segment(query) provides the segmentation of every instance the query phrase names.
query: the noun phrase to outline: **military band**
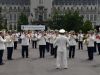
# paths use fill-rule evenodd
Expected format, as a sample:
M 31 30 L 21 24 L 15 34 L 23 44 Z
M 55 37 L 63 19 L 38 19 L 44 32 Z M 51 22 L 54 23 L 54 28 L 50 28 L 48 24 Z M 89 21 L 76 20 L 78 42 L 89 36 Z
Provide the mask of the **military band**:
M 39 53 L 39 58 L 44 58 L 46 57 L 46 53 L 50 54 L 48 55 L 55 58 L 56 58 L 56 68 L 58 69 L 62 68 L 67 69 L 68 67 L 67 56 L 69 56 L 69 58 L 74 58 L 75 60 L 75 56 L 77 48 L 75 47 L 78 47 L 78 50 L 84 50 L 84 45 L 87 46 L 87 56 L 88 60 L 93 60 L 94 58 L 94 53 L 98 53 L 99 56 L 100 54 L 100 33 L 96 33 L 92 31 L 90 31 L 87 33 L 85 34 L 81 32 L 83 31 L 78 31 L 80 32 L 76 34 L 75 31 L 72 31 L 68 32 L 63 29 L 59 30 L 43 31 L 30 31 L 32 32 L 25 31 L 21 32 L 20 36 L 19 33 L 15 32 L 14 33 L 10 31 L 4 33 L 2 30 L 0 33 L 0 65 L 1 65 L 5 64 L 3 62 L 3 55 L 5 50 L 7 50 L 7 58 L 8 60 L 12 60 L 14 59 L 13 57 L 14 49 L 18 49 L 17 48 L 18 39 L 22 40 L 20 41 L 22 42 L 18 44 L 21 44 L 22 49 L 21 50 L 21 54 L 22 58 L 29 58 L 29 45 L 33 46 L 32 47 L 32 49 L 38 49 Z M 66 54 L 69 52 L 69 55 Z M 62 63 L 63 65 L 63 66 L 61 65 Z

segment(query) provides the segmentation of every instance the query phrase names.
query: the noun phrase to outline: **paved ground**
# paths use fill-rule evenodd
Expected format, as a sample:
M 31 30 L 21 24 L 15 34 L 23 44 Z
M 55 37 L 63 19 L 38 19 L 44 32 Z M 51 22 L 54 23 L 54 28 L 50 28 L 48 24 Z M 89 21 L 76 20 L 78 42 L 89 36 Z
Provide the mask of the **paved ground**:
M 18 50 L 14 51 L 13 57 L 14 59 L 15 60 L 11 61 L 6 60 L 6 50 L 4 54 L 4 59 L 5 65 L 1 66 L 0 67 L 0 75 L 100 75 L 100 55 L 99 57 L 96 53 L 95 56 L 94 61 L 89 61 L 85 60 L 87 59 L 87 52 L 86 50 L 82 51 L 78 50 L 76 51 L 76 55 L 75 59 L 68 59 L 69 69 L 65 70 L 61 69 L 62 70 L 56 70 L 55 67 L 56 67 L 55 64 L 56 60 L 51 56 L 47 53 L 46 56 L 47 57 L 43 59 L 39 59 L 38 50 L 33 49 L 35 50 L 33 50 L 30 46 L 30 58 L 26 59 L 28 58 L 22 59 L 21 56 L 21 50 L 20 50 L 21 48 L 19 44 Z

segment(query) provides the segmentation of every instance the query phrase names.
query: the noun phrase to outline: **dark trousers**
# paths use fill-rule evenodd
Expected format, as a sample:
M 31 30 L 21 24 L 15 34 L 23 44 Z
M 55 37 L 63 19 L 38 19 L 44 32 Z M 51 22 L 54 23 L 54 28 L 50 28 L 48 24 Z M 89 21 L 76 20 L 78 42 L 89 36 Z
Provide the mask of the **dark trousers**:
M 32 41 L 32 48 L 37 48 L 37 41 Z
M 45 45 L 39 45 L 39 48 L 40 58 L 44 58 L 45 56 Z
M 100 43 L 97 44 L 98 48 L 98 52 L 100 56 Z
M 88 56 L 89 60 L 93 60 L 93 59 L 94 47 L 89 47 L 87 48 L 88 50 Z
M 7 47 L 7 59 L 10 60 L 12 59 L 13 47 Z
M 51 50 L 50 54 L 53 55 L 54 55 L 54 51 L 53 44 L 50 44 L 50 48 Z
M 79 41 L 78 44 L 79 51 L 81 48 L 83 51 L 83 41 Z
M 46 48 L 47 52 L 49 52 L 50 46 L 49 42 L 46 42 Z
M 14 49 L 17 49 L 17 41 L 14 41 Z
M 69 53 L 69 58 L 74 58 L 75 54 L 75 46 L 70 46 Z
M 96 45 L 97 45 L 95 41 L 94 43 L 94 52 L 97 52 Z
M 3 54 L 4 50 L 0 50 L 0 64 L 4 63 L 3 62 Z
M 58 57 L 57 56 L 57 45 L 54 49 L 54 58 Z
M 26 58 L 28 58 L 28 46 L 22 46 L 22 56 L 24 59 L 25 55 L 26 53 Z

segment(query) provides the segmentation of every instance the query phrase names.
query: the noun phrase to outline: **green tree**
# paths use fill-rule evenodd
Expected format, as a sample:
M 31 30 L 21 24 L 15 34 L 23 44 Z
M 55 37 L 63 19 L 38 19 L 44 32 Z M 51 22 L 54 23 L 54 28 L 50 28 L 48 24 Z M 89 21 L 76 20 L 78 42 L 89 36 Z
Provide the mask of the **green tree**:
M 49 27 L 52 29 L 59 29 L 63 28 L 68 31 L 72 30 L 79 31 L 81 29 L 82 29 L 84 21 L 83 20 L 83 16 L 80 16 L 78 11 L 73 11 L 63 12 L 59 12 L 58 10 L 56 11 L 55 11 L 50 21 L 49 22 Z
M 83 23 L 84 23 L 83 18 L 83 16 L 80 16 L 78 11 L 69 11 L 69 12 L 65 14 L 65 22 L 66 28 L 69 32 L 71 30 L 80 31 L 78 30 L 82 29 Z
M 18 28 L 17 26 L 18 29 L 16 30 L 21 31 L 21 25 L 28 25 L 28 17 L 23 13 L 21 13 L 18 20 Z
M 92 22 L 88 20 L 87 19 L 84 23 L 83 27 L 82 28 L 83 32 L 87 33 L 86 32 L 93 29 Z
M 1 13 L 2 11 L 1 7 L 0 9 L 0 30 L 4 29 L 3 28 L 3 18 Z

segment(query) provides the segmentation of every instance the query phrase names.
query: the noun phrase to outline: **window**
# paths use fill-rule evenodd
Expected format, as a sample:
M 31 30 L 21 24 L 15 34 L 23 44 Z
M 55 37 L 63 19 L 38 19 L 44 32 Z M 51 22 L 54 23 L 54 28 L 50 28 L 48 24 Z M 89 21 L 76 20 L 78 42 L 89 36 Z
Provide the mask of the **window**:
M 10 20 L 12 20 L 12 15 L 10 13 Z
M 35 19 L 38 19 L 38 11 L 39 10 L 35 9 Z
M 43 4 L 43 0 L 39 0 L 39 4 Z
M 45 9 L 44 12 L 44 19 L 47 19 L 47 9 Z
M 94 15 L 94 21 L 98 20 L 97 19 L 97 15 Z
M 14 20 L 16 20 L 16 14 L 14 14 Z
M 93 15 L 90 15 L 90 21 L 93 21 Z

